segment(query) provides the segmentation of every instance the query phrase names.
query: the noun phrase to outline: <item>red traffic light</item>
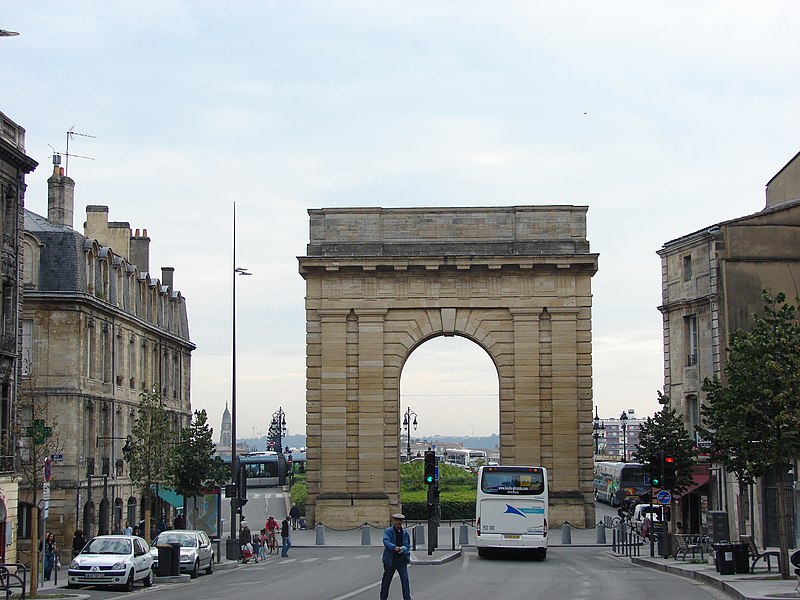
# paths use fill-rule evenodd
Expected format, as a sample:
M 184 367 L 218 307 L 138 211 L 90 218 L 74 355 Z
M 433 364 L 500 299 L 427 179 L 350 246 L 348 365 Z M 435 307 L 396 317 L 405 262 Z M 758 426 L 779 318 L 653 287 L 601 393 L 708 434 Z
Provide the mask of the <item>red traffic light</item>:
M 665 463 L 669 464 L 673 464 L 675 462 L 675 458 L 671 456 L 666 456 L 664 459 Z

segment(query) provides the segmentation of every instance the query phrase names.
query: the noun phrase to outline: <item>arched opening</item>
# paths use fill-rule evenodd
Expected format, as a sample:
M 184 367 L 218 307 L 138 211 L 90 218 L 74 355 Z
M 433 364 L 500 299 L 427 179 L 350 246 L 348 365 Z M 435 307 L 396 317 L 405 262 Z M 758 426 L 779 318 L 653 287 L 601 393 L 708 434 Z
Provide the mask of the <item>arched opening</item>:
M 486 451 L 488 457 L 499 458 L 499 380 L 497 370 L 489 354 L 474 341 L 460 336 L 439 336 L 428 339 L 413 350 L 403 366 L 400 379 L 401 441 L 401 455 L 413 458 L 435 443 L 438 450 L 463 448 Z M 474 458 L 459 462 L 465 465 L 476 462 Z M 417 425 L 415 430 L 413 423 L 415 418 Z
M 113 527 L 116 534 L 122 531 L 123 523 L 123 506 L 124 504 L 122 498 L 115 498 L 114 503 Z
M 138 524 L 136 517 L 136 508 L 137 502 L 135 497 L 129 496 L 127 503 L 127 520 L 128 524 L 132 527 Z
M 83 510 L 83 529 L 84 535 L 87 540 L 94 536 L 95 508 L 94 502 L 90 500 L 85 503 Z
M 99 531 L 99 535 L 106 535 L 109 533 L 108 526 L 109 516 L 109 512 L 110 504 L 108 498 L 103 498 L 100 503 Z

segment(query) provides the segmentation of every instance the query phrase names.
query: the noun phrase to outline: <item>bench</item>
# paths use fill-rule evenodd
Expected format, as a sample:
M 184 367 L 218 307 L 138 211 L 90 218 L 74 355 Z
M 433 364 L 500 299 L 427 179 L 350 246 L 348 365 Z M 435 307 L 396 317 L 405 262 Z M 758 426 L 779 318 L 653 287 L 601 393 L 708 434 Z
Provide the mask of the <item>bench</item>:
M 773 550 L 760 551 L 755 544 L 752 536 L 740 536 L 740 542 L 747 545 L 750 556 L 752 560 L 750 570 L 753 574 L 757 562 L 762 559 L 766 559 L 768 571 L 771 571 L 771 557 L 775 556 L 777 560 L 780 560 L 780 551 L 771 551 Z
M 701 560 L 703 559 L 703 547 L 697 540 L 695 536 L 684 534 L 676 534 L 674 535 L 677 546 L 675 557 L 676 560 L 680 556 L 682 560 L 685 560 L 687 552 L 691 552 L 693 560 L 695 558 L 695 554 L 699 551 Z

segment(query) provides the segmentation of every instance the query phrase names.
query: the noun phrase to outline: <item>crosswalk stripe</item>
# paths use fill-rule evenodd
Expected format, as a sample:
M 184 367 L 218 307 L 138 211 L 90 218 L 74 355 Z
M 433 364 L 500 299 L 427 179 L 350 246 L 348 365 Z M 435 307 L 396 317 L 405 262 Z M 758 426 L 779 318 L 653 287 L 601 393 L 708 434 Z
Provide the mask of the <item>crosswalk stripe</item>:
M 311 558 L 303 559 L 301 562 L 305 563 L 312 562 L 319 560 L 319 558 L 317 557 L 313 557 Z
M 345 557 L 343 556 L 336 556 L 326 559 L 329 561 L 334 561 L 341 560 Z

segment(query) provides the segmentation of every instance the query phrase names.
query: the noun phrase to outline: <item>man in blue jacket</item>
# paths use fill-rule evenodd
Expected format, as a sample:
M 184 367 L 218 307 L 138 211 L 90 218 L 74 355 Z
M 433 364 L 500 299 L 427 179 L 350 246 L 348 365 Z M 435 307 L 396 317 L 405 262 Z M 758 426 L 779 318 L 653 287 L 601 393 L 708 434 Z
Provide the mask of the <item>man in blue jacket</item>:
M 410 561 L 410 538 L 408 533 L 402 526 L 405 518 L 403 514 L 397 513 L 392 515 L 392 525 L 384 530 L 383 540 L 384 550 L 382 559 L 384 571 L 381 585 L 380 600 L 388 600 L 389 587 L 395 571 L 399 574 L 402 588 L 403 600 L 412 600 L 408 575 L 408 565 Z

